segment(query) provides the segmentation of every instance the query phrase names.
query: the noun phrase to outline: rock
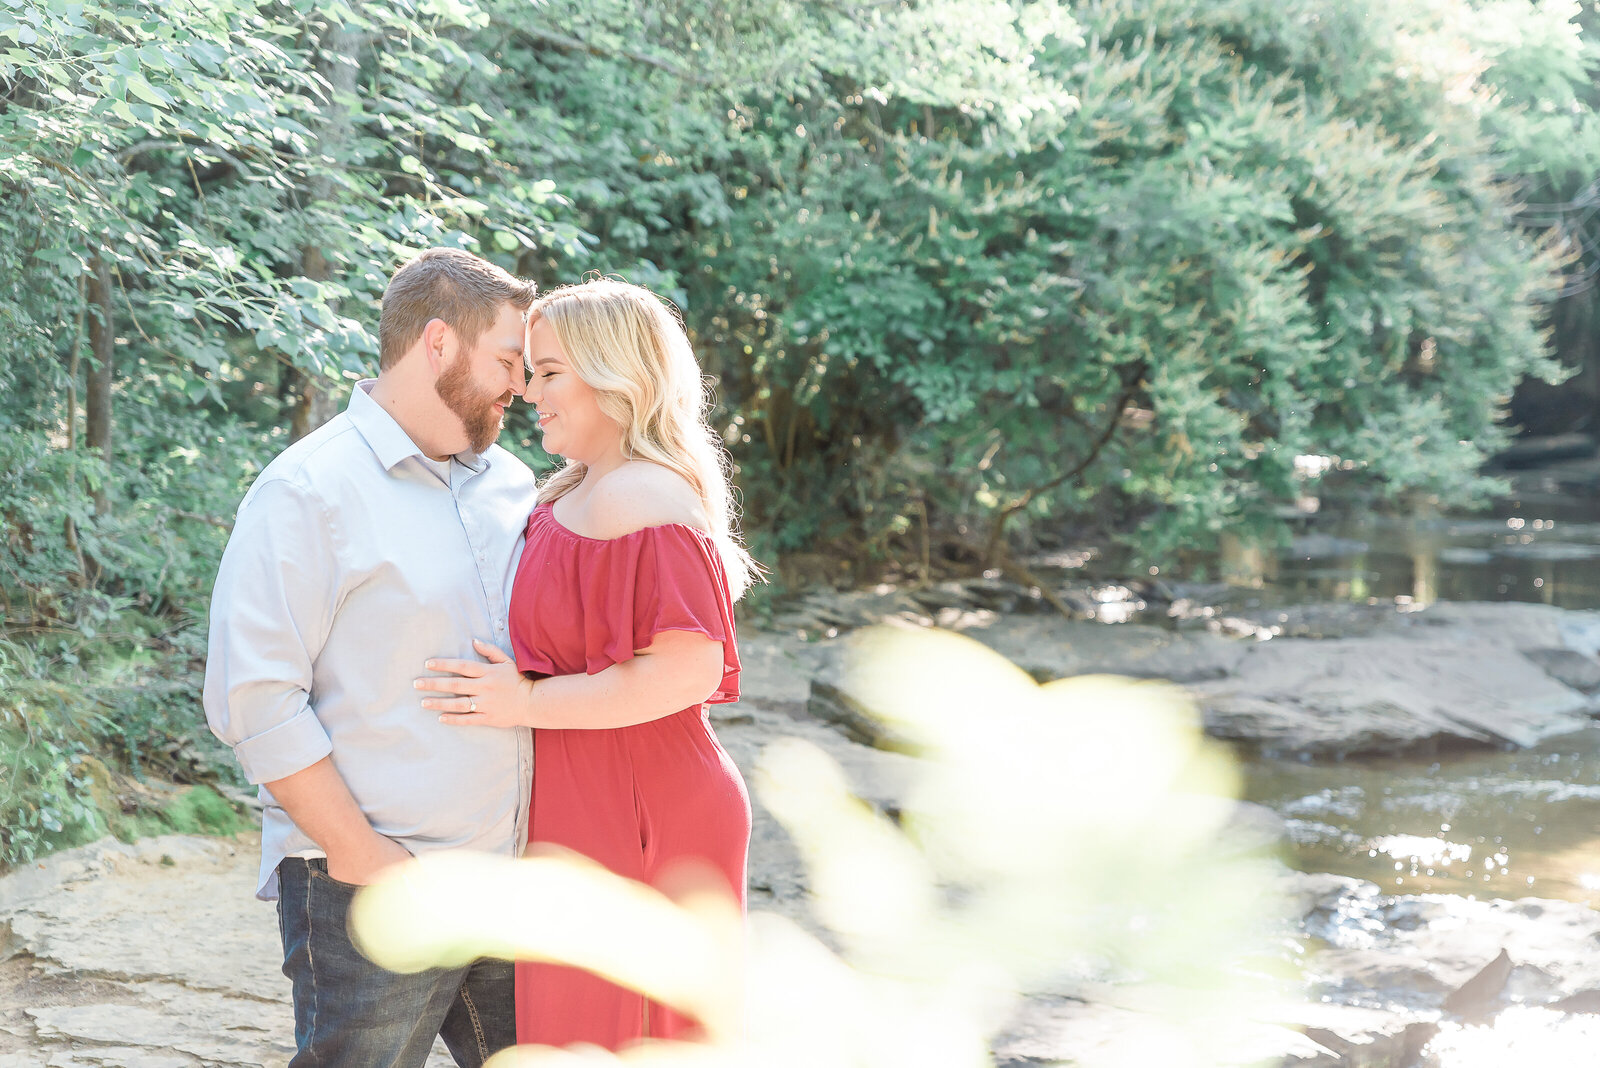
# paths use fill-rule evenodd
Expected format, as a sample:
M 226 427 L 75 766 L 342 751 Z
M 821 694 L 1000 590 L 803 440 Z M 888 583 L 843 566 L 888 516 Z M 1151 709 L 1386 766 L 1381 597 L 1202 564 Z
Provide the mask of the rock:
M 960 633 L 995 650 L 1042 682 L 1084 674 L 1117 674 L 1137 678 L 1162 678 L 1182 683 L 1226 677 L 1245 655 L 1246 646 L 1211 634 L 1179 632 L 1140 624 L 1109 624 L 1064 619 L 1057 613 L 996 618 L 960 627 Z M 820 676 L 828 686 L 838 687 L 838 673 L 849 646 L 847 638 L 813 644 L 813 680 Z
M 1421 634 L 1401 640 L 1390 636 L 1310 642 L 1276 640 L 1249 646 L 1233 677 L 1193 687 L 1211 735 L 1256 746 L 1267 753 L 1339 758 L 1351 755 L 1426 751 L 1459 746 L 1532 745 L 1545 738 L 1576 729 L 1588 721 L 1589 699 L 1559 682 L 1506 642 L 1489 642 L 1463 629 L 1440 635 Z
M 1237 853 L 1274 851 L 1286 841 L 1288 833 L 1285 818 L 1266 806 L 1246 801 L 1229 802 L 1231 813 L 1219 837 L 1219 849 Z
M 1584 433 L 1566 433 L 1546 436 L 1521 438 L 1491 458 L 1490 465 L 1492 469 L 1509 471 L 1535 468 L 1557 461 L 1592 457 L 1596 451 L 1596 438 Z
M 1315 639 L 1320 640 L 1366 636 L 1401 626 L 1403 622 L 1392 605 L 1386 604 L 1375 605 L 1335 603 L 1295 606 L 1274 610 L 1260 610 L 1253 612 L 1235 612 L 1274 632 L 1277 638 Z
M 197 1063 L 195 1059 L 183 1054 L 158 1052 L 132 1047 L 99 1047 L 55 1054 L 48 1062 L 49 1068 L 190 1068 Z
M 1589 657 L 1600 657 L 1600 612 L 1590 611 L 1580 612 L 1569 610 L 1558 619 L 1558 632 L 1564 647 Z
M 1548 605 L 1513 602 L 1438 602 L 1422 610 L 1395 617 L 1404 630 L 1447 632 L 1463 641 L 1521 650 L 1567 646 L 1564 629 L 1570 625 L 1574 616 L 1592 615 L 1594 613 L 1575 613 Z
M 294 1050 L 288 981 L 280 973 L 281 953 L 274 909 L 254 899 L 259 843 L 253 834 L 234 840 L 165 835 L 128 845 L 109 839 L 59 854 L 0 878 L 0 900 L 21 950 L 34 958 L 28 967 L 44 980 L 15 988 L 30 1001 L 0 1007 L 6 1030 L 30 1041 L 27 1064 L 50 1068 L 172 1068 L 205 1064 L 225 1068 L 284 1068 Z M 454 1064 L 439 1042 L 428 1061 L 429 1068 Z
M 1306 559 L 1359 555 L 1368 552 L 1370 547 L 1367 542 L 1323 533 L 1308 533 L 1292 538 L 1287 555 L 1295 558 Z
M 742 669 L 740 678 L 742 697 L 738 707 L 756 704 L 765 707 L 787 704 L 802 704 L 808 699 L 810 678 L 814 667 L 816 643 L 801 642 L 792 637 L 765 631 L 739 635 L 739 655 Z
M 828 725 L 805 716 L 803 708 L 799 719 L 782 711 L 751 706 L 748 722 L 717 727 L 719 740 L 749 781 L 754 779 L 762 749 L 782 737 L 798 737 L 820 747 L 841 766 L 855 794 L 872 807 L 887 814 L 899 810 L 916 774 L 916 762 L 909 756 L 856 743 Z M 775 911 L 795 921 L 827 941 L 832 941 L 810 912 L 804 864 L 787 833 L 761 804 L 759 791 L 752 789 L 753 825 L 748 874 L 751 907 Z
M 1504 1027 L 1505 1041 L 1530 1032 L 1568 1034 L 1574 1044 L 1560 1047 L 1587 1053 L 1584 1037 L 1600 1029 L 1585 1013 L 1600 1007 L 1600 966 L 1592 950 L 1600 940 L 1600 914 L 1581 903 L 1536 899 L 1482 901 L 1451 895 L 1385 896 L 1375 884 L 1333 875 L 1290 873 L 1281 879 L 1283 889 L 1303 910 L 1301 929 L 1310 939 L 1298 961 L 1307 980 L 1306 998 L 1290 1007 L 1291 1020 L 1331 1054 L 1325 1059 L 1282 1061 L 1311 1068 L 1357 1065 L 1432 1068 L 1460 1063 L 1516 1063 L 1490 1056 L 1472 1035 L 1494 1035 L 1501 1020 L 1525 1013 L 1529 1018 Z M 1491 1020 L 1497 1027 L 1464 1026 Z M 1445 1013 L 1458 1013 L 1467 1019 L 1447 1019 Z
M 1186 633 L 1140 624 L 1116 624 L 1066 620 L 1054 615 L 997 618 L 991 625 L 969 628 L 962 633 L 994 649 L 1041 681 L 1087 674 L 1116 674 L 1139 678 L 1160 678 L 1182 683 L 1227 677 L 1235 668 L 1249 647 L 1209 633 Z
M 185 1053 L 209 1063 L 247 1068 L 283 1068 L 295 1051 L 291 1040 L 259 1031 L 255 1036 L 239 1035 L 238 1019 L 230 1012 L 193 1014 L 196 1006 L 188 1001 L 164 1010 L 124 1004 L 95 1004 L 26 1009 L 42 1037 L 114 1045 L 129 1045 Z
M 814 719 L 835 725 L 851 740 L 879 749 L 915 755 L 919 749 L 916 743 L 872 715 L 866 704 L 857 696 L 860 686 L 856 676 L 862 665 L 858 662 L 856 646 L 847 639 L 832 644 L 830 654 L 818 666 L 811 680 L 806 710 Z
M 1175 1031 L 1171 1020 L 1159 1013 L 1069 997 L 1033 997 L 1026 999 L 993 1044 L 997 1068 L 1028 1068 L 1035 1065 L 1094 1064 L 1159 1065 L 1165 1063 Z M 1212 1043 L 1227 1050 L 1227 1065 L 1281 1064 L 1310 1066 L 1335 1065 L 1331 1052 L 1307 1036 L 1285 1027 L 1261 1022 L 1227 1036 L 1225 1043 Z
M 1600 691 L 1600 660 L 1591 662 L 1568 644 L 1591 640 L 1600 647 L 1600 624 L 1578 626 L 1580 615 L 1542 605 L 1466 604 L 1402 614 L 1391 607 L 1333 606 L 1292 609 L 1238 619 L 1238 636 L 1260 638 L 1280 632 L 1340 637 L 1232 640 L 1220 634 L 1068 620 L 1051 613 L 966 619 L 959 632 L 994 649 L 1042 681 L 1097 672 L 1169 680 L 1189 685 L 1200 702 L 1210 734 L 1271 753 L 1333 759 L 1363 754 L 1436 751 L 1462 747 L 1527 746 L 1585 724 L 1593 707 L 1585 689 Z M 911 753 L 916 747 L 877 722 L 854 696 L 844 667 L 851 647 L 848 638 L 766 647 L 757 654 L 780 669 L 782 701 L 789 701 L 809 677 L 805 712 L 861 743 Z
M 864 705 L 853 696 L 847 679 L 837 676 L 832 680 L 818 678 L 813 680 L 807 710 L 814 718 L 837 725 L 847 737 L 857 742 L 880 749 L 912 754 L 918 751 L 915 743 L 888 728 L 870 714 Z
M 1584 694 L 1593 694 L 1600 689 L 1600 660 L 1572 649 L 1564 648 L 1543 648 L 1526 650 L 1524 654 L 1554 679 Z
M 36 897 L 10 919 L 15 932 L 34 956 L 66 970 L 129 980 L 174 979 L 198 990 L 235 991 L 262 1001 L 287 1002 L 288 986 L 279 969 L 282 960 L 274 909 L 255 901 L 256 863 L 254 844 L 240 845 L 229 840 L 163 836 L 124 846 L 118 843 L 72 851 L 57 858 L 57 870 L 74 872 L 73 859 L 120 876 L 68 882 L 44 900 Z M 205 931 L 204 938 L 173 939 L 173 930 Z M 115 930 L 115 938 L 86 939 L 82 932 Z M 253 922 L 241 922 L 242 909 L 254 913 Z M 182 861 L 172 866 L 161 864 L 163 856 Z
M 1363 1006 L 1328 1004 L 1308 1007 L 1300 1014 L 1308 1022 L 1302 1023 L 1305 1037 L 1327 1053 L 1323 1056 L 1308 1060 L 1293 1060 L 1284 1063 L 1301 1068 L 1399 1068 L 1415 1064 L 1417 1054 L 1436 1032 L 1437 1025 L 1427 1020 L 1412 1020 Z
M 1585 991 L 1600 989 L 1600 963 L 1592 949 L 1600 940 L 1600 914 L 1581 903 L 1535 898 L 1478 900 L 1452 895 L 1383 895 L 1373 883 L 1337 877 L 1297 875 L 1286 878 L 1286 890 L 1313 904 L 1303 921 L 1305 931 L 1323 944 L 1307 955 L 1305 968 L 1315 994 L 1341 1002 L 1368 1004 L 1386 1003 L 1434 1017 L 1449 1006 L 1486 999 L 1476 996 L 1498 983 L 1506 1001 L 1549 1006 Z M 1498 963 L 1486 970 L 1483 962 L 1493 959 Z
M 1447 996 L 1443 1003 L 1443 1010 L 1469 1020 L 1480 1020 L 1490 1014 L 1492 1008 L 1498 1006 L 1504 989 L 1513 969 L 1513 964 L 1509 954 L 1503 947 L 1499 954 L 1479 972 Z
M 1600 1014 L 1600 989 L 1592 989 L 1578 992 L 1551 1003 L 1548 1008 L 1565 1013 Z

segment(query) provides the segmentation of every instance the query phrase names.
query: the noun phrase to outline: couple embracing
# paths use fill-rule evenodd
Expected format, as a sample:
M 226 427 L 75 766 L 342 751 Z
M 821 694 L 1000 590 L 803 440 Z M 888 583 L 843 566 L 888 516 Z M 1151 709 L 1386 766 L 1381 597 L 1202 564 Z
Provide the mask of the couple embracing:
M 741 776 L 712 733 L 704 706 L 739 696 L 733 605 L 755 572 L 736 529 L 724 452 L 706 421 L 701 373 L 681 324 L 665 303 L 640 287 L 600 279 L 538 295 L 532 285 L 465 251 L 434 248 L 401 267 L 383 293 L 379 376 L 357 385 L 344 412 L 279 455 L 262 472 L 241 504 L 214 591 L 204 705 L 212 728 L 230 746 L 265 804 L 258 897 L 277 900 L 286 974 L 292 982 L 297 1052 L 291 1068 L 420 1067 L 438 1035 L 465 1068 L 516 1042 L 620 1048 L 639 1038 L 691 1037 L 694 1023 L 587 973 L 554 965 L 490 961 L 402 976 L 369 963 L 352 944 L 345 924 L 353 893 L 385 869 L 425 853 L 456 848 L 519 856 L 529 843 L 551 843 L 580 852 L 621 875 L 651 884 L 688 859 L 716 868 L 742 903 L 751 812 Z M 545 450 L 566 462 L 538 488 L 527 466 L 493 443 L 517 398 L 536 407 Z

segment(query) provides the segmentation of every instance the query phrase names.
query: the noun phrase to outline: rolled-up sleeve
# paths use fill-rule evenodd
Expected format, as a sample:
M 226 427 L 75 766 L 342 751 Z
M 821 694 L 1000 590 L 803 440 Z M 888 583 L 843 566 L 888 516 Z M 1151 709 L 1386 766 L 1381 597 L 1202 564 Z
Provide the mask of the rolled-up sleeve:
M 278 780 L 306 768 L 332 753 L 331 742 L 311 703 L 312 667 L 328 636 L 338 584 L 333 532 L 320 504 L 308 492 L 286 480 L 278 479 L 257 486 L 243 503 L 220 565 L 212 599 L 204 703 L 210 730 L 233 749 L 249 781 L 256 784 Z

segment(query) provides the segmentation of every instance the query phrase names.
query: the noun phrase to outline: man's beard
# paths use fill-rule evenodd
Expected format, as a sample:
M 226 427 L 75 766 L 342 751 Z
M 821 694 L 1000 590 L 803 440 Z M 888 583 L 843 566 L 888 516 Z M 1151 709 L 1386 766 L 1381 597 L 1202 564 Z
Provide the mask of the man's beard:
M 486 396 L 472 387 L 470 364 L 464 354 L 453 365 L 439 376 L 435 384 L 436 392 L 450 410 L 460 418 L 469 438 L 469 450 L 474 453 L 482 453 L 495 441 L 502 427 L 502 421 L 493 406 L 509 399 L 506 395 Z

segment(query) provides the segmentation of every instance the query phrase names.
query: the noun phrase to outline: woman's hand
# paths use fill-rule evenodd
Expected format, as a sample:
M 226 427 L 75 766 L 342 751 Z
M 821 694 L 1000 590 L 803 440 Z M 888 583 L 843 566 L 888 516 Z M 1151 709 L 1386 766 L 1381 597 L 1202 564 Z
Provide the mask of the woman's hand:
M 422 708 L 445 713 L 439 717 L 440 722 L 455 725 L 477 725 L 506 728 L 531 725 L 530 705 L 534 683 L 518 671 L 510 658 L 494 645 L 474 639 L 473 647 L 487 662 L 452 659 L 431 659 L 424 664 L 428 670 L 444 673 L 438 676 L 417 678 L 414 684 L 416 689 L 460 695 L 453 697 L 431 697 L 422 700 Z

